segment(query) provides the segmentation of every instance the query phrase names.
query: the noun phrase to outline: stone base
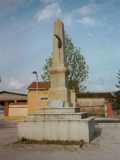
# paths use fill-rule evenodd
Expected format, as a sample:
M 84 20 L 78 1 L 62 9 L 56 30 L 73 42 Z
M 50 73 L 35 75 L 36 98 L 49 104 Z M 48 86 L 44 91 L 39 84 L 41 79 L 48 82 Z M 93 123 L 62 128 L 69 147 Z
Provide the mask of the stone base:
M 93 136 L 94 132 L 94 118 L 85 118 L 87 119 L 75 120 L 45 120 L 37 121 L 31 120 L 19 121 L 18 124 L 18 140 L 21 140 L 22 138 L 23 137 L 29 139 L 31 139 L 41 141 L 45 140 L 66 141 L 78 141 L 82 139 L 86 142 L 90 142 Z
M 37 114 L 28 114 L 28 119 L 20 121 L 18 121 L 18 140 L 22 139 L 22 137 L 29 139 L 37 140 L 41 141 L 45 140 L 66 141 L 78 141 L 82 139 L 86 142 L 90 142 L 91 138 L 92 139 L 94 132 L 94 118 L 92 117 L 88 118 L 86 112 L 80 112 L 80 108 L 68 107 L 60 107 L 56 108 L 40 108 L 37 110 Z

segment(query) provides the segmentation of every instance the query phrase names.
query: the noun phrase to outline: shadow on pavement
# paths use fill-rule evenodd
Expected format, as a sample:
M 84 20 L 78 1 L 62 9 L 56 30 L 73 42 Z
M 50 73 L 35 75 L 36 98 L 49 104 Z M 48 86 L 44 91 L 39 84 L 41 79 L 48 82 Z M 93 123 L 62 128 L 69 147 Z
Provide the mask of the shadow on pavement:
M 103 128 L 99 128 L 95 127 L 95 131 L 93 136 L 91 140 L 92 141 L 99 137 L 100 135 L 101 137 L 102 129 Z

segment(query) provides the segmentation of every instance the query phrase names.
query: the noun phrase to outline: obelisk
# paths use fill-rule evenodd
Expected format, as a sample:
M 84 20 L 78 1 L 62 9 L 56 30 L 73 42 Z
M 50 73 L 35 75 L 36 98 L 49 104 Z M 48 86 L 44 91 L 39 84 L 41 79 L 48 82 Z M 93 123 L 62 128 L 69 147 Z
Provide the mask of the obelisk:
M 71 106 L 70 89 L 69 91 L 68 84 L 68 77 L 69 71 L 66 66 L 66 59 L 65 50 L 64 33 L 64 26 L 62 21 L 58 18 L 54 23 L 54 27 L 53 44 L 53 50 L 52 65 L 50 69 L 49 68 L 49 72 L 51 76 L 51 89 L 50 87 L 48 97 L 49 105 L 51 101 L 58 100 L 62 100 L 64 103 L 64 107 L 68 107 Z

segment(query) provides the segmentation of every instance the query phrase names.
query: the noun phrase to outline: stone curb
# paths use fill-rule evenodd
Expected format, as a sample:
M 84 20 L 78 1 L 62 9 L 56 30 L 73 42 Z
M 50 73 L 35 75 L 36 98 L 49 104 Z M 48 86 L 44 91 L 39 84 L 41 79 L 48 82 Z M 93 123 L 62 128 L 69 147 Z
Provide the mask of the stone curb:
M 112 119 L 100 119 L 102 120 L 98 119 L 100 120 L 95 120 L 95 123 L 120 123 L 120 120 Z

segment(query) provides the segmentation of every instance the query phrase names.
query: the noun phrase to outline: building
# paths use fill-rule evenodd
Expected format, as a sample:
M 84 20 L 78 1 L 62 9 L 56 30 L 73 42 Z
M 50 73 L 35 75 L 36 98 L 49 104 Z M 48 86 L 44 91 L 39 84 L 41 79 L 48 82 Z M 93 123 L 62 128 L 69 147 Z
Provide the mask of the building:
M 96 92 L 83 92 L 85 93 L 81 93 L 77 94 L 77 101 L 79 104 L 79 106 L 101 106 L 105 104 L 108 100 L 108 99 L 113 98 L 113 94 L 112 96 L 111 92 L 102 92 L 96 93 L 98 92 L 94 93 Z
M 28 89 L 28 113 L 35 113 L 38 108 L 45 108 L 48 102 L 48 91 L 50 87 L 50 83 L 48 82 L 34 82 L 29 85 L 27 89 Z M 72 102 L 74 107 L 75 106 L 76 96 L 75 98 L 75 93 L 72 89 L 70 92 L 71 96 L 71 104 Z
M 112 117 L 112 105 L 113 104 L 109 103 L 109 99 L 114 97 L 113 96 L 111 93 L 112 92 L 104 92 L 96 93 L 88 92 L 84 92 L 86 93 L 81 93 L 77 94 L 77 101 L 80 107 L 80 110 L 83 112 L 87 112 L 89 116 L 90 115 L 95 116 Z
M 50 87 L 50 83 L 40 82 L 32 82 L 28 87 L 28 95 L 24 94 L 10 92 L 4 91 L 0 92 L 0 108 L 2 113 L 4 108 L 4 119 L 7 120 L 25 119 L 27 118 L 27 114 L 32 113 L 36 113 L 36 110 L 39 108 L 45 108 L 48 102 L 48 90 Z M 112 95 L 110 92 L 96 93 L 87 92 L 83 93 L 78 93 L 80 94 L 75 95 L 75 92 L 72 90 L 70 91 L 71 95 L 71 102 L 73 103 L 73 107 L 77 106 L 76 105 L 76 101 L 78 102 L 81 112 L 86 112 L 89 114 L 87 115 L 101 116 L 105 116 L 105 106 L 107 102 L 108 99 L 112 97 Z
M 3 110 L 4 108 L 4 118 L 5 120 L 10 119 L 22 119 L 27 117 L 27 95 L 25 94 L 16 93 L 5 91 L 1 91 L 0 94 L 0 105 Z

